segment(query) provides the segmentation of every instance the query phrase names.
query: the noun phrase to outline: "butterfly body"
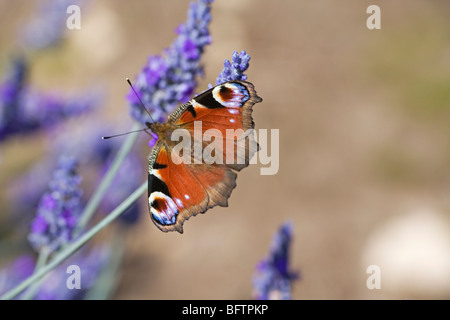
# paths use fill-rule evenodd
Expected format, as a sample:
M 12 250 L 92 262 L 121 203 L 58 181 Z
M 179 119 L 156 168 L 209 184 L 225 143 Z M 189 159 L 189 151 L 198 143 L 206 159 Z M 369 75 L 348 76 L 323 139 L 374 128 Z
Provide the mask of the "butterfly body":
M 161 142 L 165 143 L 166 145 L 170 145 L 171 141 L 172 132 L 177 129 L 177 126 L 170 122 L 162 123 L 154 122 L 156 123 L 147 123 L 147 127 L 154 133 L 158 136 L 158 140 Z
M 159 136 L 149 156 L 148 193 L 149 210 L 152 220 L 158 228 L 165 232 L 176 231 L 182 233 L 184 221 L 215 206 L 228 206 L 228 199 L 236 184 L 236 173 L 248 165 L 251 158 L 259 148 L 251 132 L 254 126 L 251 115 L 253 105 L 262 100 L 256 93 L 252 84 L 245 81 L 230 81 L 207 90 L 176 109 L 170 116 L 166 123 L 147 123 L 148 128 Z M 183 156 L 176 152 L 178 141 L 173 139 L 174 133 L 181 133 L 177 136 L 184 139 L 187 147 L 183 152 Z M 204 157 L 209 149 L 214 149 L 208 156 Z

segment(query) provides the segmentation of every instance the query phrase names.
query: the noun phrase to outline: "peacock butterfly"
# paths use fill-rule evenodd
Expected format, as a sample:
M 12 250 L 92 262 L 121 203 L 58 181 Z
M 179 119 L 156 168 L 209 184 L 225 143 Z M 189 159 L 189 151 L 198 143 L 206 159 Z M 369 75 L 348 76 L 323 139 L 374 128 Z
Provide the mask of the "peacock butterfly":
M 148 187 L 148 196 L 149 212 L 152 220 L 157 227 L 164 232 L 173 231 L 183 232 L 183 225 L 184 221 L 217 205 L 227 207 L 229 197 L 236 184 L 237 172 L 247 167 L 252 156 L 258 151 L 259 147 L 252 134 L 247 134 L 255 127 L 251 116 L 253 104 L 263 101 L 256 92 L 252 83 L 245 81 L 230 81 L 211 88 L 178 107 L 168 118 L 167 123 L 147 123 L 147 127 L 158 136 L 157 140 L 149 156 Z M 188 152 L 182 156 L 174 152 L 178 141 L 173 141 L 173 133 L 178 130 L 188 134 Z M 225 161 L 208 161 L 201 157 L 202 151 L 208 149 L 208 140 L 212 140 L 213 135 L 215 139 L 213 159 L 225 159 Z M 221 139 L 217 138 L 217 133 L 221 135 Z

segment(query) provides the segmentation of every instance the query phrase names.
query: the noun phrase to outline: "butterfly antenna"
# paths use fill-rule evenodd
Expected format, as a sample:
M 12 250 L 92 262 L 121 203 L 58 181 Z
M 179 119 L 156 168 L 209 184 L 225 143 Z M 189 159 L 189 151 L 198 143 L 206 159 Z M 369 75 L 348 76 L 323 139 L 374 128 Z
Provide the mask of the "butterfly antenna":
M 115 135 L 102 137 L 103 140 L 104 138 L 104 140 L 112 138 L 121 136 L 126 135 L 132 133 L 144 131 L 148 134 L 149 134 L 148 129 L 149 128 L 141 128 L 143 129 L 135 130 L 131 131 Z
M 150 117 L 150 118 L 154 124 L 154 122 L 155 122 L 152 117 L 150 113 L 144 104 L 134 88 L 129 79 L 130 78 L 126 78 L 126 80 L 133 91 L 140 102 L 142 107 Z

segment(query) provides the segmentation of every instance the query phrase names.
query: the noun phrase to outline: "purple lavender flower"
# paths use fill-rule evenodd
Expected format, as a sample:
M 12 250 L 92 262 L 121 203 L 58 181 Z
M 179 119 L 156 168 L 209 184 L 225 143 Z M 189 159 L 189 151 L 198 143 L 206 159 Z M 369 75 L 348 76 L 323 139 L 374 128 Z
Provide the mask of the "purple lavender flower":
M 8 266 L 0 271 L 0 296 L 12 288 L 17 285 L 33 273 L 35 266 L 35 259 L 28 255 L 24 255 L 19 257 L 12 263 Z
M 192 2 L 188 11 L 187 20 L 175 30 L 178 35 L 170 47 L 166 49 L 162 55 L 150 56 L 147 64 L 136 77 L 135 88 L 140 97 L 152 115 L 154 121 L 161 121 L 181 103 L 187 102 L 194 92 L 197 85 L 196 77 L 204 72 L 199 61 L 206 45 L 211 44 L 211 37 L 208 30 L 208 26 L 211 19 L 210 8 L 211 0 L 198 0 L 198 2 Z M 143 108 L 132 90 L 126 97 L 131 107 L 131 115 L 137 120 L 143 123 L 152 121 Z
M 123 142 L 120 138 L 116 139 L 102 140 L 101 137 L 111 135 L 111 133 L 125 131 L 104 123 L 99 124 L 94 120 L 89 120 L 78 124 L 73 125 L 70 131 L 60 133 L 52 139 L 52 148 L 50 158 L 55 157 L 59 153 L 70 155 L 80 160 L 80 164 L 94 166 L 100 171 L 98 178 L 101 179 L 109 168 L 112 161 Z M 111 186 L 106 194 L 101 206 L 102 211 L 109 213 L 116 207 L 139 186 L 142 181 L 143 168 L 142 163 L 136 149 L 132 149 L 130 153 L 125 159 L 120 168 Z M 123 214 L 119 217 L 119 221 L 129 224 L 136 222 L 139 217 L 139 206 L 136 202 Z
M 67 118 L 85 113 L 93 109 L 98 103 L 100 98 L 98 93 L 92 91 L 82 94 L 84 95 L 63 97 L 59 94 L 50 92 L 43 93 L 29 88 L 23 95 L 20 107 L 20 112 L 21 132 L 29 132 L 42 127 L 47 128 L 51 128 L 63 120 Z
M 219 85 L 223 83 L 228 81 L 239 80 L 246 80 L 248 76 L 243 73 L 248 69 L 249 65 L 250 55 L 245 52 L 247 51 L 241 51 L 241 53 L 234 51 L 232 55 L 231 63 L 227 58 L 224 62 L 224 67 L 222 71 L 219 75 L 216 81 L 216 85 Z
M 81 0 L 47 0 L 38 2 L 37 14 L 21 31 L 20 40 L 25 47 L 29 49 L 42 49 L 53 46 L 58 45 L 64 37 L 64 33 L 67 31 L 66 22 L 69 16 L 67 13 L 67 8 L 71 5 L 76 5 L 80 6 L 83 1 Z
M 48 133 L 50 142 L 45 157 L 38 161 L 25 173 L 10 182 L 7 192 L 8 197 L 15 203 L 14 210 L 19 214 L 33 212 L 48 187 L 48 179 L 56 165 L 56 161 L 60 154 L 76 158 L 81 168 L 89 167 L 91 171 L 99 174 L 98 180 L 103 176 L 123 142 L 120 138 L 105 140 L 100 138 L 118 132 L 125 132 L 127 128 L 105 122 L 100 123 L 94 118 L 81 118 L 80 121 L 71 123 L 66 129 Z M 124 177 L 114 182 L 106 196 L 105 202 L 118 204 L 115 200 L 109 201 L 108 199 L 119 193 L 126 197 L 135 189 L 131 189 L 135 183 L 139 183 L 142 178 L 140 171 L 143 165 L 132 159 L 133 166 L 126 165 L 130 160 L 126 160 L 124 165 L 132 172 L 128 177 L 123 167 L 119 169 L 118 175 Z M 137 150 L 133 149 L 130 154 L 133 159 L 137 158 Z M 110 212 L 113 208 L 107 205 L 103 211 Z M 125 190 L 129 190 L 129 194 L 124 194 Z M 96 177 L 89 181 L 95 182 Z
M 80 164 L 94 166 L 100 171 L 98 179 L 101 179 L 109 168 L 112 161 L 123 142 L 121 139 L 114 139 L 102 140 L 101 137 L 111 135 L 111 133 L 125 131 L 104 123 L 99 124 L 94 120 L 89 120 L 79 124 L 75 124 L 71 130 L 59 134 L 52 139 L 52 144 L 51 157 L 55 157 L 59 153 L 70 155 L 80 160 Z M 103 200 L 101 209 L 107 213 L 111 212 L 117 206 L 138 187 L 142 181 L 143 168 L 142 163 L 136 149 L 132 149 L 130 153 L 125 159 Z M 139 216 L 139 206 L 136 202 L 123 214 L 119 217 L 119 221 L 127 223 L 133 223 L 137 221 Z
M 19 59 L 14 62 L 9 74 L 0 86 L 0 142 L 14 134 L 19 134 L 28 133 L 41 128 L 51 128 L 68 117 L 82 114 L 91 110 L 98 104 L 101 97 L 97 90 L 88 92 L 80 96 L 63 97 L 59 94 L 48 92 L 40 92 L 35 89 L 30 87 L 26 82 L 27 78 L 27 64 L 23 59 Z
M 58 250 L 63 245 L 69 242 L 72 238 L 72 232 L 76 225 L 81 209 L 81 200 L 82 191 L 80 187 L 81 177 L 76 174 L 77 161 L 71 157 L 61 156 L 59 160 L 57 168 L 49 185 L 50 191 L 43 195 L 38 207 L 36 216 L 31 225 L 31 232 L 28 237 L 29 240 L 34 249 L 38 251 L 45 248 L 51 252 Z
M 258 264 L 253 278 L 254 294 L 254 298 L 261 300 L 273 299 L 282 300 L 291 300 L 291 282 L 298 278 L 298 274 L 289 270 L 289 249 L 292 238 L 292 223 L 285 223 L 274 236 L 269 255 Z
M 0 141 L 13 129 L 10 129 L 16 127 L 19 99 L 24 88 L 28 72 L 28 66 L 23 58 L 21 56 L 13 61 L 8 74 L 0 86 Z

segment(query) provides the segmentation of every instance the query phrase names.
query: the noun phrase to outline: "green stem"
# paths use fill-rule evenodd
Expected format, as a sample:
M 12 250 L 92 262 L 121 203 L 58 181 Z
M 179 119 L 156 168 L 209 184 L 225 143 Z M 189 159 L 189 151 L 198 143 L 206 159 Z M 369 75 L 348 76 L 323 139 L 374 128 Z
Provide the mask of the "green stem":
M 108 171 L 97 188 L 92 196 L 80 216 L 77 227 L 74 231 L 74 237 L 80 234 L 90 220 L 112 182 L 124 159 L 131 149 L 138 135 L 132 133 L 122 145 L 118 153 L 114 159 Z M 135 124 L 130 131 L 136 130 L 140 126 L 137 124 Z
M 78 250 L 82 246 L 85 244 L 100 231 L 118 217 L 142 195 L 147 189 L 147 182 L 145 182 L 126 199 L 108 215 L 99 222 L 93 227 L 70 244 L 52 258 L 49 263 L 45 265 L 19 284 L 1 296 L 0 299 L 5 300 L 12 299 L 28 287 L 32 285 L 57 266 L 67 258 Z

